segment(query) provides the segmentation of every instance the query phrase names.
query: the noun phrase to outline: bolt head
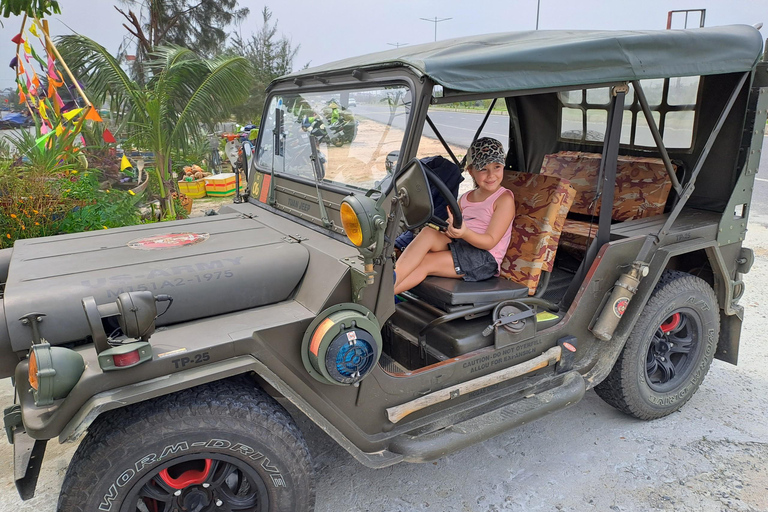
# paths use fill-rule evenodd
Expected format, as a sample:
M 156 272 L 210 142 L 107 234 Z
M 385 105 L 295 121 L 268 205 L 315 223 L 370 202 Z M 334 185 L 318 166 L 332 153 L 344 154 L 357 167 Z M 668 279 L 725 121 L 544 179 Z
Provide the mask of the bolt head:
M 223 505 L 223 501 L 219 499 L 217 499 L 215 503 L 217 507 L 221 507 Z
M 210 483 L 206 483 L 208 482 L 202 484 L 203 489 L 204 488 L 206 488 L 210 487 Z
M 181 490 L 177 490 L 174 492 L 174 496 L 180 496 L 181 494 Z

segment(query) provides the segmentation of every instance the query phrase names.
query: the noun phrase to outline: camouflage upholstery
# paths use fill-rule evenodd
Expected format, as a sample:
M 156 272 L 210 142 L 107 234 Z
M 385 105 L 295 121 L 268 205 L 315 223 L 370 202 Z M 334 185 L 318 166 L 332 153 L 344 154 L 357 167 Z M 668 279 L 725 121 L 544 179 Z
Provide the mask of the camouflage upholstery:
M 618 161 L 612 218 L 615 222 L 637 219 L 662 214 L 671 188 L 671 183 L 668 177 L 662 160 L 657 158 L 619 156 Z M 571 212 L 587 215 L 592 214 L 591 204 L 595 196 L 595 187 L 599 171 L 601 154 L 567 151 L 545 155 L 540 174 L 559 177 L 569 180 L 576 193 L 576 197 Z M 594 215 L 599 214 L 599 205 L 594 210 Z
M 500 272 L 501 276 L 528 287 L 530 296 L 536 292 L 542 271 L 552 272 L 555 256 L 566 216 L 576 195 L 568 181 L 557 177 L 509 171 L 505 171 L 505 177 L 503 185 L 514 193 L 516 210 L 512 228 L 512 235 L 506 255 L 502 262 Z
M 598 226 L 596 221 L 591 224 L 588 222 L 569 219 L 566 219 L 560 241 L 560 247 L 570 253 L 583 253 L 590 241 L 596 237 Z
M 671 188 L 671 184 L 662 160 L 657 158 L 619 156 L 614 194 L 614 203 L 611 218 L 617 222 L 638 219 L 662 214 Z M 560 177 L 569 180 L 577 194 L 570 212 L 586 215 L 599 215 L 599 205 L 595 205 L 593 213 L 592 207 L 601 158 L 601 154 L 567 151 L 545 155 L 542 166 L 541 174 Z M 583 249 L 596 234 L 597 229 L 596 222 L 590 231 L 590 223 L 569 219 L 563 230 L 563 245 L 575 249 Z

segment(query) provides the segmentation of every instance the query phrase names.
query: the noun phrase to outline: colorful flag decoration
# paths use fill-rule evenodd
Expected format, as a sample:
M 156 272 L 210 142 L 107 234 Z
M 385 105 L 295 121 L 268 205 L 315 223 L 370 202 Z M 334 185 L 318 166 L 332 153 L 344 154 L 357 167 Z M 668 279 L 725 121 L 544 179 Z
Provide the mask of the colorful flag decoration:
M 82 112 L 83 108 L 76 108 L 78 109 L 71 110 L 63 113 L 62 116 L 63 117 L 68 121 L 70 121 L 71 120 L 81 112 Z
M 90 108 L 85 116 L 85 119 L 90 120 L 96 122 L 101 122 L 103 121 L 98 112 L 94 107 Z
M 113 135 L 109 129 L 105 128 L 103 132 L 103 140 L 107 143 L 115 143 L 117 142 Z
M 121 163 L 120 170 L 123 171 L 128 168 L 132 168 L 132 165 L 128 159 L 124 154 L 121 161 Z

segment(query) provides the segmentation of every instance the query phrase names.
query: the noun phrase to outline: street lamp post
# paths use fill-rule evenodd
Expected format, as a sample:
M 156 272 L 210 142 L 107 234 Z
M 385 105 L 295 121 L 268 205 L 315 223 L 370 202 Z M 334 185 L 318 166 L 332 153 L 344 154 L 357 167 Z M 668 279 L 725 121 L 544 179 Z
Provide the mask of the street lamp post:
M 451 18 L 446 18 L 438 19 L 436 16 L 434 19 L 424 18 L 419 18 L 422 20 L 434 23 L 435 24 L 434 33 L 434 39 L 436 42 L 437 38 L 437 23 L 453 19 Z

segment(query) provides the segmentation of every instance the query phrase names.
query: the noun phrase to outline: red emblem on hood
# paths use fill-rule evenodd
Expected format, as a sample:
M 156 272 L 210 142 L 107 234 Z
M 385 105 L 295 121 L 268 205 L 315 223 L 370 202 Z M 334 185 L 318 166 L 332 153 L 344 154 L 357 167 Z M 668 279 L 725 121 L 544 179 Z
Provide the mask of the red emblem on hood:
M 144 238 L 136 239 L 127 243 L 127 246 L 133 249 L 146 250 L 156 250 L 176 248 L 195 244 L 206 241 L 210 235 L 207 233 L 168 233 Z

